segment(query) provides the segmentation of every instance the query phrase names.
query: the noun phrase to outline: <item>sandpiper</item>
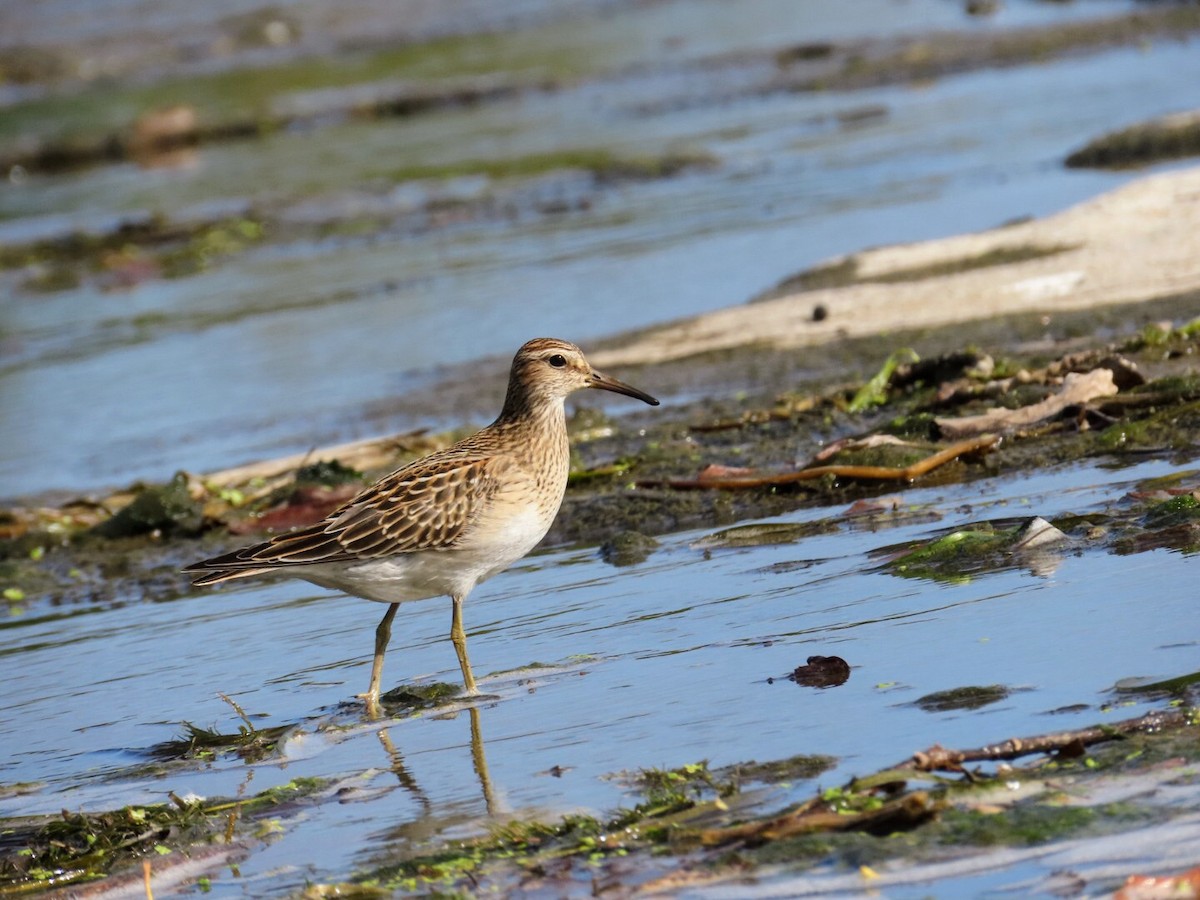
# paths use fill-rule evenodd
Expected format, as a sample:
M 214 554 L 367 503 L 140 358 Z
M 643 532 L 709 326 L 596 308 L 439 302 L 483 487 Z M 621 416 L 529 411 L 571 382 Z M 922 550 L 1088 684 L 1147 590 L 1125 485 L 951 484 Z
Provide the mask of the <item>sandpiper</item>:
M 446 595 L 452 599 L 451 636 L 468 694 L 478 692 L 469 662 L 462 622 L 462 603 L 476 584 L 500 572 L 532 550 L 546 534 L 561 505 L 568 479 L 569 451 L 564 408 L 565 397 L 578 389 L 593 388 L 616 392 L 658 405 L 652 396 L 593 369 L 577 346 L 564 340 L 541 338 L 524 343 L 513 360 L 504 406 L 496 421 L 470 437 L 392 472 L 317 523 L 185 568 L 198 586 L 266 573 L 280 573 L 389 605 L 377 628 L 370 684 L 363 698 L 370 714 L 378 714 L 382 667 L 394 616 L 401 602 Z

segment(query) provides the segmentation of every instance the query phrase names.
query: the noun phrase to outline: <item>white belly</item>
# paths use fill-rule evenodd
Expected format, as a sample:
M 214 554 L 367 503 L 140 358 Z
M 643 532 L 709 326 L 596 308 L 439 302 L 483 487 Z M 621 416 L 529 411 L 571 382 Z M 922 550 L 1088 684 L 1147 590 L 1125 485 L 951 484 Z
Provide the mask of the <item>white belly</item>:
M 544 536 L 550 524 L 533 509 L 526 515 L 505 517 L 504 527 L 495 527 L 490 523 L 482 523 L 460 546 L 453 549 L 420 551 L 361 561 L 322 564 L 296 568 L 292 574 L 319 585 L 378 602 L 394 603 L 447 595 L 465 597 L 475 585 L 498 573 L 529 553 Z

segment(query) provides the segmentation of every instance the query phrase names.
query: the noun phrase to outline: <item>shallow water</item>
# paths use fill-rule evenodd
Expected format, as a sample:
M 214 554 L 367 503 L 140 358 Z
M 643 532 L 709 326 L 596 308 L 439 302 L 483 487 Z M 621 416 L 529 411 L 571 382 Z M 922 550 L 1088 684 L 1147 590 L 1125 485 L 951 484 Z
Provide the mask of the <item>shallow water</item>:
M 705 552 L 692 545 L 707 531 L 671 534 L 644 564 L 614 569 L 589 548 L 542 552 L 477 589 L 465 608 L 472 660 L 486 698 L 474 703 L 489 776 L 483 779 L 472 760 L 472 718 L 465 709 L 367 725 L 350 698 L 366 684 L 373 628 L 382 607 L 288 581 L 251 583 L 174 600 L 90 610 L 38 607 L 7 621 L 2 656 L 7 698 L 0 741 L 14 750 L 0 761 L 0 783 L 32 783 L 29 792 L 0 802 L 5 815 L 164 801 L 167 792 L 216 796 L 259 791 L 304 775 L 331 779 L 330 796 L 305 811 L 240 865 L 241 879 L 213 878 L 218 895 L 276 895 L 310 880 L 337 880 L 370 863 L 374 847 L 415 846 L 431 837 L 486 829 L 489 816 L 607 812 L 631 800 L 614 774 L 649 766 L 673 767 L 705 759 L 715 766 L 811 753 L 835 754 L 839 764 L 815 781 L 828 787 L 884 767 L 934 743 L 958 747 L 1134 716 L 1150 707 L 1111 693 L 1120 677 L 1177 675 L 1200 670 L 1200 643 L 1179 624 L 1194 619 L 1193 559 L 1163 550 L 1123 557 L 1074 545 L 1050 564 L 992 572 L 953 586 L 881 572 L 878 550 L 983 520 L 1104 510 L 1140 481 L 1178 471 L 1168 462 L 1148 461 L 1122 470 L 1090 465 L 904 492 L 903 504 L 936 511 L 941 519 L 876 531 L 849 528 L 787 544 Z M 229 732 L 240 723 L 216 692 L 231 695 L 261 727 L 297 722 L 281 759 L 248 765 L 235 758 L 145 771 L 152 746 L 180 736 L 184 720 Z M 405 604 L 396 619 L 384 685 L 458 679 L 444 600 Z M 912 702 L 933 691 L 995 683 L 1012 688 L 1009 698 L 974 711 L 924 712 Z M 801 687 L 781 678 L 812 654 L 843 656 L 854 668 L 846 684 L 826 690 Z M 781 518 L 788 523 L 827 517 L 837 510 L 813 509 Z M 792 785 L 796 797 L 811 793 L 814 781 Z
M 440 366 L 506 354 L 535 333 L 583 341 L 743 301 L 806 266 L 839 253 L 990 227 L 1023 215 L 1050 213 L 1122 183 L 1133 175 L 1063 170 L 1061 159 L 1090 136 L 1141 117 L 1200 105 L 1200 56 L 1187 44 L 1165 44 L 1028 68 L 975 73 L 930 85 L 840 93 L 748 95 L 717 103 L 705 98 L 738 72 L 705 75 L 701 84 L 655 70 L 499 103 L 394 121 L 356 122 L 203 149 L 189 168 L 145 171 L 130 163 L 0 185 L 0 217 L 9 240 L 63 223 L 153 210 L 184 218 L 218 207 L 236 214 L 253 202 L 287 215 L 379 205 L 397 215 L 434 192 L 471 199 L 501 190 L 485 178 L 461 178 L 449 186 L 380 188 L 371 178 L 415 161 L 519 156 L 583 147 L 636 155 L 683 151 L 709 153 L 716 165 L 664 180 L 597 187 L 575 175 L 549 176 L 530 196 L 588 201 L 559 214 L 490 218 L 437 228 L 398 227 L 368 236 L 264 243 L 192 277 L 103 291 L 92 285 L 48 295 L 24 293 L 7 275 L 0 380 L 0 498 L 56 489 L 83 491 L 168 476 L 175 470 L 205 471 L 385 431 L 487 421 L 489 410 L 430 412 L 420 421 L 364 421 L 364 411 L 412 388 Z M 858 120 L 838 117 L 855 109 L 875 112 Z M 503 363 L 485 377 L 502 379 Z M 827 34 L 812 23 L 809 38 Z

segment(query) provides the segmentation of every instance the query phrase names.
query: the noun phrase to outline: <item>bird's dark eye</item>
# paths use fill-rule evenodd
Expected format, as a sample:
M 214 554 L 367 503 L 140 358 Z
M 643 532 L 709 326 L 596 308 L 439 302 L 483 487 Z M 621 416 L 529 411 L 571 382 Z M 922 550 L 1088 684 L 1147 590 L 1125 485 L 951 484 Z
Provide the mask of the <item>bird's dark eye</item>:
M 555 368 L 562 368 L 566 366 L 567 362 L 565 357 L 559 353 L 548 357 L 548 363 Z

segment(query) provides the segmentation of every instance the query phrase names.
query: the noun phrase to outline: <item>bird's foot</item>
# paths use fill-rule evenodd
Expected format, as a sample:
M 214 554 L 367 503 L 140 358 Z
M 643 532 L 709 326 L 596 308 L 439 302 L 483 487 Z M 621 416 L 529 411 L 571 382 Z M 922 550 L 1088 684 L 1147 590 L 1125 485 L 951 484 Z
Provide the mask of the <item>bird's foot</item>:
M 377 689 L 356 695 L 356 699 L 363 700 L 367 717 L 372 720 L 380 718 L 383 714 L 383 709 L 380 702 L 380 695 Z

